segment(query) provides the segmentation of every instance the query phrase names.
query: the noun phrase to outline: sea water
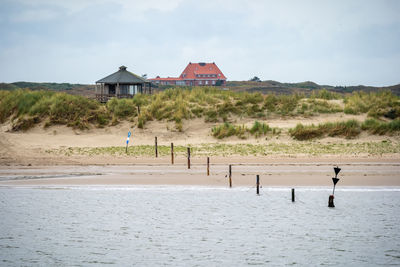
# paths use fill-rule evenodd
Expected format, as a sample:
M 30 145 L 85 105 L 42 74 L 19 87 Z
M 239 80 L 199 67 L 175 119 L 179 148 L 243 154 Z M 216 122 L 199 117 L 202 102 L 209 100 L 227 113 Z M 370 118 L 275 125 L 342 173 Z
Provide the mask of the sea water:
M 327 208 L 331 188 L 315 187 L 296 188 L 296 201 L 291 203 L 291 188 L 262 188 L 260 195 L 256 195 L 254 187 L 233 188 L 185 187 L 160 186 L 112 187 L 98 187 L 0 188 L 0 266 L 98 266 L 105 265 L 128 266 L 241 266 L 254 265 L 277 266 L 288 265 L 311 266 L 323 265 L 334 266 L 359 266 L 400 265 L 400 188 L 338 188 L 335 194 L 335 208 Z

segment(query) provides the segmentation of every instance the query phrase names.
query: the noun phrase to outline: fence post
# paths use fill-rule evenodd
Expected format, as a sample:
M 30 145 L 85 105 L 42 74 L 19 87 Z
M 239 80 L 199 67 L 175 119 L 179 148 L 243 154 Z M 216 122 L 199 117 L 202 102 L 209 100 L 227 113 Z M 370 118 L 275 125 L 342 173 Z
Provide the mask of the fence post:
M 232 165 L 229 165 L 229 185 L 231 189 L 232 186 Z
M 158 156 L 158 150 L 157 137 L 155 137 L 155 153 L 156 159 Z
M 190 147 L 187 147 L 187 159 L 188 163 L 187 161 L 188 167 L 189 170 L 190 168 Z
M 292 202 L 295 202 L 295 190 L 293 187 L 291 190 L 292 198 Z
M 258 196 L 259 194 L 259 187 L 260 183 L 259 179 L 259 175 L 256 175 L 256 192 Z
M 171 144 L 171 163 L 173 166 L 174 162 L 174 146 L 172 142 Z
M 210 173 L 209 172 L 209 168 L 210 160 L 208 156 L 207 158 L 207 175 L 208 177 Z

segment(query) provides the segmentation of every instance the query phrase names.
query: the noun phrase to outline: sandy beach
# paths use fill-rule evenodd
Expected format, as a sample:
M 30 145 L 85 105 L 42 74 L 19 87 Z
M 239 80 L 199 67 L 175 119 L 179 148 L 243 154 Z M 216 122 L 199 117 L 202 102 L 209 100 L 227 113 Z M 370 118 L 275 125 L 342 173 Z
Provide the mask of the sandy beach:
M 194 163 L 189 170 L 186 165 L 180 163 L 173 165 L 160 162 L 159 164 L 154 163 L 130 165 L 92 165 L 78 166 L 74 165 L 50 166 L 0 166 L 0 186 L 68 186 L 91 185 L 190 185 L 213 186 L 228 186 L 228 164 L 215 163 L 210 166 L 210 175 L 207 177 L 206 164 Z M 249 163 L 241 164 L 237 163 L 232 165 L 232 180 L 234 186 L 255 186 L 255 175 L 260 175 L 262 185 L 267 186 L 332 186 L 333 165 L 327 162 L 287 161 L 277 160 L 269 163 Z M 341 186 L 400 186 L 400 163 L 384 161 L 345 161 L 337 162 L 343 171 L 339 174 Z
M 333 166 L 337 165 L 342 168 L 340 186 L 400 186 L 400 155 L 396 153 L 388 153 L 379 155 L 346 153 L 333 155 L 287 154 L 247 155 L 231 155 L 227 156 L 211 155 L 210 177 L 206 175 L 206 155 L 191 155 L 191 168 L 187 169 L 187 158 L 182 153 L 176 156 L 172 166 L 170 156 L 137 156 L 102 154 L 97 155 L 52 153 L 61 149 L 124 146 L 127 131 L 132 130 L 130 123 L 124 122 L 116 126 L 103 129 L 93 129 L 85 131 L 79 131 L 63 126 L 45 128 L 38 126 L 27 132 L 10 132 L 8 124 L 3 124 L 0 129 L 0 186 L 41 186 L 64 185 L 182 185 L 227 186 L 228 165 L 232 165 L 233 172 L 232 177 L 234 186 L 254 186 L 256 174 L 260 174 L 263 186 L 332 186 Z M 219 144 L 276 144 L 298 144 L 286 136 L 271 140 L 254 138 L 246 140 L 231 138 L 221 141 L 209 136 L 211 126 L 200 120 L 190 123 L 183 133 L 166 130 L 169 123 L 151 122 L 147 129 L 134 129 L 130 144 L 132 149 L 139 145 L 154 145 L 154 136 L 158 136 L 158 144 L 166 146 L 172 141 L 177 145 L 186 146 L 195 146 L 202 143 Z M 338 138 L 326 138 L 318 142 L 329 144 L 341 142 L 345 144 L 390 141 L 397 145 L 398 137 L 376 136 L 363 136 L 354 140 L 346 140 Z M 293 127 L 300 119 L 270 121 L 270 124 L 282 127 Z M 330 116 L 316 118 L 318 121 L 333 120 Z M 310 119 L 308 123 L 316 122 Z

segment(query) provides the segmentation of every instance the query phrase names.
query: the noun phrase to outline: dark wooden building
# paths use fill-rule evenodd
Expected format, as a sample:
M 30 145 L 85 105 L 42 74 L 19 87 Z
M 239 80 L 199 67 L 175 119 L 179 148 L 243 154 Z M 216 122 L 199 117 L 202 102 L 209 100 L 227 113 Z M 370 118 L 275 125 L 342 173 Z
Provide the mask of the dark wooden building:
M 96 99 L 101 102 L 107 102 L 110 98 L 114 97 L 121 98 L 132 98 L 135 94 L 142 93 L 146 93 L 151 94 L 151 82 L 133 73 L 129 72 L 125 66 L 121 66 L 118 71 L 100 80 L 96 81 L 95 89 L 96 95 Z

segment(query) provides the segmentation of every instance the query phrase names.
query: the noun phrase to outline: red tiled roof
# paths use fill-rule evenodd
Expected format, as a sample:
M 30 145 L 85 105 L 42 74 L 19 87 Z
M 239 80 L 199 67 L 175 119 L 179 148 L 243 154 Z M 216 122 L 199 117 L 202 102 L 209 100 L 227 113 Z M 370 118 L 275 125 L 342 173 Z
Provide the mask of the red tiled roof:
M 154 78 L 148 80 L 159 81 L 165 81 L 188 80 L 226 80 L 226 77 L 224 75 L 215 63 L 192 63 L 190 62 L 186 67 L 180 76 L 176 78 L 169 77 L 167 78 L 161 78 L 158 76 Z M 197 75 L 216 75 L 216 77 L 197 77 Z
M 218 77 L 213 77 L 219 79 L 223 79 L 225 80 L 226 78 L 222 72 L 220 70 L 215 63 L 189 63 L 180 76 L 180 78 L 187 79 L 191 79 L 208 78 L 206 77 L 198 77 L 195 75 L 205 75 L 214 74 Z

